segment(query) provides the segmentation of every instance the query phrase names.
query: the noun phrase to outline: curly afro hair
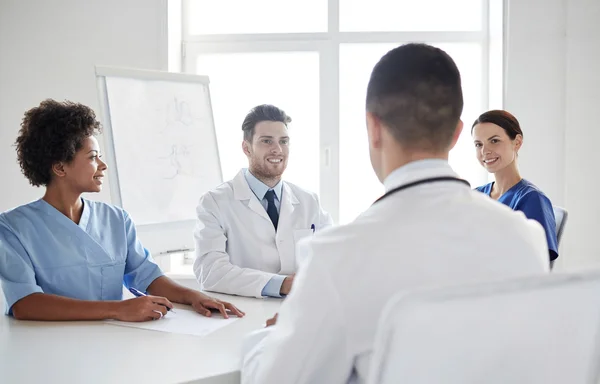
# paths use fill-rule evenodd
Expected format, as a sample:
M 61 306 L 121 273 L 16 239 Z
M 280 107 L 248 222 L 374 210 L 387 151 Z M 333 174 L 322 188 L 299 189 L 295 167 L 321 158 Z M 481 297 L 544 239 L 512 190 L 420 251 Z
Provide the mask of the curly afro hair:
M 101 126 L 92 109 L 82 104 L 68 101 L 60 102 L 50 99 L 46 99 L 37 106 L 25 112 L 18 138 L 15 143 L 17 152 L 18 160 L 22 172 L 32 186 L 48 186 L 52 179 L 52 166 L 59 162 L 68 163 L 72 161 L 76 153 L 82 146 L 83 140 L 101 132 Z

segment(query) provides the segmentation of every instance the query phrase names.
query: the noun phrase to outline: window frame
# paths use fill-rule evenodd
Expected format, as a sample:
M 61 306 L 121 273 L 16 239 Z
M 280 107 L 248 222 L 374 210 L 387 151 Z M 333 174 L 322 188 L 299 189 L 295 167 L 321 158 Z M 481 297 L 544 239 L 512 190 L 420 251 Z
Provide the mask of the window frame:
M 315 191 L 319 194 L 322 206 L 330 213 L 335 223 L 339 223 L 340 211 L 339 197 L 340 193 L 340 161 L 339 135 L 340 116 L 339 77 L 340 45 L 358 43 L 395 43 L 413 41 L 428 43 L 476 43 L 482 47 L 482 63 L 481 82 L 483 99 L 482 105 L 490 107 L 491 92 L 502 92 L 502 78 L 490 79 L 490 60 L 498 57 L 498 51 L 503 49 L 502 29 L 505 2 L 501 0 L 482 0 L 482 29 L 478 31 L 439 31 L 361 32 L 342 32 L 339 28 L 339 14 L 340 0 L 328 0 L 328 32 L 306 33 L 233 34 L 197 35 L 189 35 L 186 16 L 190 0 L 182 0 L 182 20 L 181 71 L 188 73 L 195 73 L 196 59 L 199 54 L 259 52 L 286 52 L 309 51 L 319 53 L 319 123 L 320 191 Z M 488 180 L 487 172 L 481 168 L 481 182 Z M 470 129 L 470 123 L 465 121 L 465 129 Z M 498 104 L 493 108 L 502 108 Z M 494 15 L 490 14 L 492 8 Z

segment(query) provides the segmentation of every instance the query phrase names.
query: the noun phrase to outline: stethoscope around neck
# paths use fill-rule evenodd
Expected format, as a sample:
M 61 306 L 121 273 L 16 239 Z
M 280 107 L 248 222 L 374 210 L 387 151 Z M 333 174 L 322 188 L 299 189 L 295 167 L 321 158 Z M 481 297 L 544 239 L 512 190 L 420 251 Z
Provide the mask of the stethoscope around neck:
M 419 185 L 448 181 L 462 183 L 470 187 L 471 187 L 468 181 L 455 177 L 447 176 L 442 177 L 436 177 L 424 179 L 412 182 L 395 188 L 388 191 L 382 196 L 376 200 L 373 204 L 375 204 L 390 196 L 394 194 L 410 188 L 415 187 Z

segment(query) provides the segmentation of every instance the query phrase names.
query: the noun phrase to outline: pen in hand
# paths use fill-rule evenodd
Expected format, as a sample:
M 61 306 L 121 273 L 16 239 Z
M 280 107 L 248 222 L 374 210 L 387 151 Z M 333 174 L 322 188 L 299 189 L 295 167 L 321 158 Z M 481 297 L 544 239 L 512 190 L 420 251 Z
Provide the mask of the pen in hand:
M 147 296 L 148 295 L 144 293 L 136 289 L 137 288 L 130 287 L 129 290 L 131 293 L 137 297 L 143 296 Z M 166 307 L 167 309 L 167 311 L 172 311 L 173 313 L 177 313 L 174 311 L 175 310 L 168 307 Z

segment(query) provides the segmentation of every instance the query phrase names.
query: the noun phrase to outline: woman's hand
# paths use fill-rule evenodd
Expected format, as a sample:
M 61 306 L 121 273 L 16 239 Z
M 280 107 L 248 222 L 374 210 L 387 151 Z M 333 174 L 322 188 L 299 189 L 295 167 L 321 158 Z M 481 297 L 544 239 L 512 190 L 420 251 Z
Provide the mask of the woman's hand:
M 212 315 L 210 309 L 217 310 L 221 313 L 224 318 L 229 318 L 229 315 L 232 314 L 238 317 L 242 317 L 246 314 L 240 310 L 231 303 L 219 300 L 206 295 L 200 292 L 195 291 L 191 299 L 190 304 L 197 312 L 205 316 L 209 317 Z

